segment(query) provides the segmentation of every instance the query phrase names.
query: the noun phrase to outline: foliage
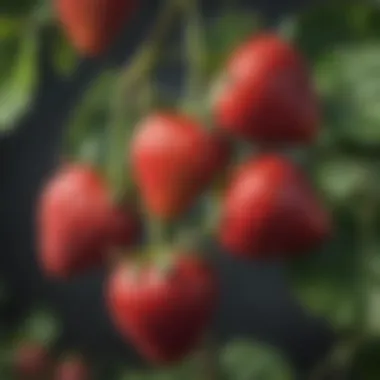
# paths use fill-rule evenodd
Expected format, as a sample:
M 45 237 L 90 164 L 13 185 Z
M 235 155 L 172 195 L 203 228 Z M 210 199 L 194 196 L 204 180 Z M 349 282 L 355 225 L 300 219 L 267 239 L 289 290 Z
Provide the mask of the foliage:
M 380 151 L 380 113 L 378 103 L 380 92 L 380 9 L 364 2 L 336 2 L 331 5 L 315 6 L 286 20 L 279 29 L 295 42 L 309 59 L 324 106 L 324 132 L 314 152 L 316 156 L 309 174 L 334 212 L 337 227 L 334 238 L 319 251 L 304 259 L 289 264 L 289 280 L 294 286 L 295 294 L 313 311 L 329 319 L 337 329 L 350 328 L 356 323 L 355 314 L 357 303 L 355 296 L 357 290 L 356 277 L 357 261 L 362 249 L 376 251 L 371 260 L 377 263 L 379 243 L 374 235 L 364 236 L 360 232 L 363 221 L 356 216 L 373 181 L 378 185 L 377 157 L 357 156 L 369 149 Z M 10 130 L 31 106 L 40 79 L 38 69 L 38 34 L 41 27 L 53 20 L 31 18 L 36 4 L 33 0 L 3 1 L 0 8 L 0 133 Z M 120 71 L 104 71 L 92 85 L 73 114 L 65 145 L 65 154 L 94 162 L 101 167 L 105 165 L 109 145 L 105 144 L 111 119 L 110 109 Z M 205 42 L 207 57 L 204 70 L 209 81 L 216 75 L 233 47 L 261 27 L 264 22 L 258 15 L 235 9 L 223 12 L 221 16 L 208 23 L 205 29 Z M 221 355 L 221 366 L 231 379 L 241 380 L 253 378 L 268 380 L 285 380 L 290 378 L 277 357 L 263 347 L 246 345 L 234 346 L 230 345 Z M 60 32 L 54 28 L 53 65 L 61 79 L 70 75 L 76 67 L 78 57 Z M 147 376 L 127 372 L 125 378 L 140 380 L 146 379 L 197 378 L 194 360 L 170 371 Z M 373 282 L 364 296 L 376 297 L 379 293 L 378 285 Z M 177 59 L 178 51 L 174 48 L 173 56 L 165 57 L 164 64 L 169 66 L 171 58 Z M 380 311 L 373 307 L 371 320 L 379 319 Z M 165 83 L 157 83 L 157 91 L 165 94 Z M 373 206 L 374 219 L 379 217 L 375 200 Z M 170 98 L 161 100 L 165 105 L 173 102 L 173 93 Z M 354 147 L 354 155 L 346 151 L 347 146 Z M 374 335 L 380 331 L 378 325 L 374 330 Z M 131 125 L 131 119 L 124 124 Z

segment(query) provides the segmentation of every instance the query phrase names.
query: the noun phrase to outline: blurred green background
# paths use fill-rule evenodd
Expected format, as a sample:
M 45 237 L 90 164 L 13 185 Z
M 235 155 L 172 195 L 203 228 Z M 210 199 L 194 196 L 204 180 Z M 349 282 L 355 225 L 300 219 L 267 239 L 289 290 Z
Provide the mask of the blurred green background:
M 336 232 L 333 239 L 322 249 L 296 262 L 287 264 L 287 273 L 294 292 L 302 304 L 315 314 L 326 318 L 338 334 L 355 338 L 363 333 L 375 340 L 380 332 L 380 269 L 379 214 L 380 158 L 380 10 L 379 4 L 361 1 L 332 1 L 308 6 L 301 12 L 287 13 L 276 26 L 278 32 L 296 44 L 309 60 L 324 109 L 323 127 L 318 144 L 305 151 L 290 152 L 302 163 L 332 211 L 336 221 Z M 69 81 L 81 60 L 65 38 L 49 8 L 49 2 L 33 0 L 2 0 L 0 7 L 0 135 L 17 134 L 17 128 L 24 115 L 33 108 L 45 73 L 38 69 L 42 40 L 49 35 L 49 67 L 62 82 Z M 110 151 L 108 142 L 110 126 L 115 115 L 115 100 L 119 93 L 120 78 L 126 67 L 105 64 L 103 69 L 73 109 L 65 134 L 63 156 L 92 161 L 100 167 L 105 167 Z M 254 12 L 231 2 L 214 17 L 208 18 L 203 30 L 205 97 L 195 104 L 180 93 L 177 86 L 166 83 L 157 76 L 155 84 L 160 104 L 181 107 L 190 112 L 203 112 L 198 108 L 208 104 L 210 95 L 209 89 L 232 49 L 248 36 L 266 27 L 269 22 L 258 12 Z M 292 379 L 296 376 L 273 347 L 241 341 L 225 347 L 220 356 L 222 375 L 229 379 L 244 380 L 254 379 L 273 380 Z M 9 356 L 18 339 L 45 340 L 46 331 L 56 332 L 57 327 L 45 313 L 37 312 L 22 330 L 4 334 L 4 352 Z M 200 369 L 196 358 L 173 370 L 145 373 L 132 371 L 120 365 L 120 379 L 198 379 Z M 373 365 L 380 357 L 380 352 L 374 347 L 370 353 L 349 362 L 355 364 L 356 380 L 380 379 L 380 366 Z M 157 72 L 165 72 L 186 58 L 180 44 L 168 44 L 169 48 L 162 53 Z M 122 116 L 125 128 L 120 132 L 126 134 L 139 117 L 135 103 L 129 102 Z

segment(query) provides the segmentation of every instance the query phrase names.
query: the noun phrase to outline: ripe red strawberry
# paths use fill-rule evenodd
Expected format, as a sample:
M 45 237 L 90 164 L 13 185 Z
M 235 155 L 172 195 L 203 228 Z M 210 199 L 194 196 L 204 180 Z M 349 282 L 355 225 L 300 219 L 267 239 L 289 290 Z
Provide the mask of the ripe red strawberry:
M 301 171 L 285 158 L 274 155 L 264 155 L 247 162 L 238 170 L 227 191 L 222 211 L 222 216 L 219 234 L 219 238 L 223 246 L 234 254 L 249 257 L 271 257 L 285 254 L 290 255 L 313 249 L 321 243 L 331 233 L 331 223 L 330 216 L 323 207 Z
M 238 47 L 227 64 L 225 72 L 225 79 L 216 98 L 214 106 L 214 113 L 217 124 L 222 128 L 249 141 L 271 143 L 308 143 L 314 140 L 318 131 L 319 117 L 319 105 L 305 61 L 293 47 L 275 35 L 267 34 L 255 37 Z
M 163 219 L 169 219 L 177 217 L 188 209 L 195 200 L 227 165 L 229 157 L 229 147 L 225 139 L 217 133 L 205 131 L 197 122 L 184 115 L 157 113 L 146 118 L 138 128 L 133 140 L 131 156 L 134 175 L 143 200 L 150 212 Z
M 13 368 L 17 379 L 23 380 L 27 379 L 34 380 L 39 380 L 43 379 L 48 375 L 50 368 L 51 363 L 50 358 L 48 352 L 46 348 L 36 343 L 25 343 L 19 347 L 15 353 L 13 361 Z
M 114 41 L 125 25 L 135 13 L 137 3 L 136 0 L 55 0 L 55 5 L 59 19 L 68 37 L 76 49 L 84 55 L 93 56 L 97 56 L 103 53 Z
M 54 380 L 90 380 L 91 378 L 89 370 L 86 364 L 81 358 L 77 357 L 72 357 L 74 358 L 69 358 L 64 360 L 58 364 L 55 370 L 54 375 Z
M 136 217 L 132 212 L 118 208 L 111 200 L 110 192 L 104 180 L 89 166 L 76 164 L 64 166 L 49 182 L 42 193 L 38 215 L 39 234 L 38 239 L 41 265 L 47 274 L 59 277 L 68 277 L 100 265 L 106 259 L 110 249 L 132 245 L 139 236 L 139 228 Z
M 117 267 L 110 279 L 106 293 L 111 316 L 119 331 L 125 336 L 131 340 L 142 355 L 151 362 L 157 364 L 167 364 L 180 360 L 198 345 L 206 327 L 211 321 L 217 305 L 218 293 L 218 284 L 215 274 L 202 259 L 192 255 L 177 255 L 169 270 L 163 270 L 152 264 L 148 264 L 138 269 L 131 263 L 123 263 Z

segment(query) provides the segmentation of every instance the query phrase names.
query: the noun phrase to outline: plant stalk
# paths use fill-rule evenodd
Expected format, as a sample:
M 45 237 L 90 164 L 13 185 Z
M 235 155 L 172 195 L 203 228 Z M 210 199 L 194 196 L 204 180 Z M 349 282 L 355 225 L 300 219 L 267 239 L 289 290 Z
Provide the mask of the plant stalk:
M 160 11 L 152 31 L 134 57 L 122 75 L 117 86 L 116 93 L 111 105 L 111 117 L 109 129 L 109 146 L 107 167 L 107 171 L 110 182 L 114 187 L 116 199 L 120 199 L 131 188 L 132 184 L 126 173 L 125 163 L 126 159 L 125 154 L 126 153 L 125 144 L 129 142 L 133 131 L 133 123 L 126 129 L 126 117 L 131 115 L 130 122 L 135 121 L 137 115 L 134 115 L 136 92 L 139 91 L 147 76 L 151 74 L 159 60 L 161 51 L 180 10 L 178 0 L 167 0 Z
M 184 55 L 187 66 L 187 73 L 185 87 L 185 103 L 187 110 L 204 120 L 207 121 L 207 111 L 205 108 L 206 102 L 202 101 L 206 92 L 205 85 L 206 79 L 205 70 L 207 54 L 206 53 L 204 24 L 199 0 L 183 1 L 183 8 L 186 18 L 185 22 L 184 47 L 185 48 Z
M 187 70 L 187 79 L 185 91 L 185 97 L 191 112 L 195 114 L 203 120 L 208 128 L 210 126 L 207 119 L 208 111 L 203 103 L 206 79 L 205 75 L 206 55 L 204 27 L 202 17 L 202 13 L 199 0 L 189 0 L 183 2 L 185 16 L 186 20 L 185 35 L 186 59 L 188 63 Z M 213 329 L 209 329 L 201 351 L 201 365 L 202 377 L 206 380 L 215 380 L 219 379 L 219 375 L 218 352 L 212 330 Z M 209 224 L 214 224 L 213 214 L 210 221 L 210 213 L 207 209 L 203 211 L 201 226 L 209 228 Z M 207 202 L 213 202 L 213 198 L 208 198 Z

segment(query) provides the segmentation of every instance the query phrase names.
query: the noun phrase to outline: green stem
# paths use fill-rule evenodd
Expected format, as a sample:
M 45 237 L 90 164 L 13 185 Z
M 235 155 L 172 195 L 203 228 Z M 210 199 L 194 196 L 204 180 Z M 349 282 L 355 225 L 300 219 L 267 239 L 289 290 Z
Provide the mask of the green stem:
M 156 96 L 156 91 L 155 84 L 152 79 L 151 75 L 148 74 L 145 78 L 143 83 L 141 85 L 139 97 L 138 96 L 139 103 L 138 107 L 140 115 L 147 114 L 151 111 L 155 104 Z
M 140 79 L 150 72 L 152 67 L 157 63 L 160 51 L 162 50 L 165 41 L 171 28 L 178 17 L 181 8 L 177 0 L 167 0 L 161 10 L 157 18 L 157 21 L 151 33 L 147 38 L 146 42 L 137 54 L 137 56 L 130 65 L 128 69 L 121 78 L 121 82 L 129 95 L 129 87 L 134 83 L 138 83 Z
M 132 126 L 127 130 L 125 126 L 125 117 L 127 113 L 134 105 L 135 92 L 146 76 L 150 74 L 158 62 L 162 48 L 170 30 L 177 18 L 177 15 L 180 10 L 177 0 L 167 0 L 160 12 L 151 33 L 126 70 L 121 76 L 112 105 L 111 117 L 109 131 L 109 147 L 107 169 L 109 179 L 116 193 L 116 198 L 120 198 L 132 185 L 130 180 L 126 178 L 125 159 L 125 143 L 129 141 L 132 133 Z
M 115 197 L 118 201 L 120 199 L 123 185 L 125 157 L 123 157 L 124 153 L 125 137 L 125 114 L 119 105 L 121 94 L 120 88 L 118 88 L 116 92 L 115 101 L 113 102 L 114 108 L 111 113 L 111 119 L 109 127 L 109 131 L 107 171 L 108 173 L 109 181 L 112 185 L 115 192 Z
M 174 225 L 167 221 L 160 220 L 151 216 L 148 219 L 148 225 L 149 243 L 153 251 L 159 250 L 163 250 L 167 247 L 171 245 L 173 236 L 174 229 Z
M 205 127 L 209 126 L 207 115 L 207 111 L 204 106 L 202 99 L 204 98 L 206 78 L 204 68 L 206 63 L 207 53 L 205 45 L 205 32 L 199 0 L 188 0 L 184 2 L 184 10 L 186 15 L 185 34 L 185 40 L 186 58 L 188 63 L 187 70 L 187 78 L 185 98 L 189 103 L 191 110 L 205 121 Z M 202 221 L 203 232 L 208 231 L 214 227 L 215 223 L 214 213 L 207 208 L 202 215 L 203 223 Z M 207 201 L 214 204 L 214 199 L 211 195 Z
M 207 196 L 207 209 L 205 213 L 204 219 L 203 230 L 203 235 L 206 237 L 211 237 L 215 235 L 216 230 L 220 215 L 220 208 L 219 199 L 217 195 L 216 196 L 213 192 Z
M 187 72 L 185 90 L 185 98 L 190 111 L 203 118 L 207 117 L 205 106 L 201 100 L 204 96 L 205 92 L 205 83 L 206 79 L 204 70 L 206 63 L 206 59 L 205 34 L 201 10 L 200 11 L 199 0 L 187 0 L 183 5 L 186 17 L 185 26 L 185 42 L 184 46 L 187 65 Z
M 129 119 L 132 119 L 133 121 L 125 131 L 122 142 L 125 144 L 125 142 L 129 143 L 133 137 L 134 129 L 134 125 L 137 124 L 137 120 L 143 115 L 149 112 L 152 108 L 154 104 L 155 98 L 155 91 L 154 84 L 151 80 L 150 73 L 148 73 L 145 77 L 143 82 L 141 79 L 141 83 L 139 91 L 136 95 L 136 100 L 138 103 L 132 112 L 130 113 L 134 112 L 134 117 Z M 120 189 L 120 197 L 132 197 L 136 195 L 134 191 L 135 186 L 132 180 L 132 176 L 126 173 L 131 173 L 132 169 L 130 165 L 129 155 L 126 154 L 124 168 L 123 166 L 124 173 L 121 173 L 121 182 L 119 187 Z
M 186 23 L 186 47 L 188 67 L 187 76 L 187 96 L 193 101 L 199 100 L 198 96 L 202 93 L 204 82 L 204 66 L 205 54 L 204 39 L 203 24 L 198 0 L 192 0 L 187 2 L 186 11 L 187 20 Z
M 149 241 L 153 248 L 156 247 L 162 247 L 165 243 L 165 236 L 164 232 L 163 223 L 160 222 L 153 218 L 149 218 Z
M 191 109 L 197 116 L 202 118 L 206 127 L 210 128 L 211 123 L 208 122 L 208 111 L 202 101 L 205 91 L 205 74 L 204 69 L 206 62 L 206 50 L 204 44 L 205 36 L 200 5 L 198 0 L 188 0 L 185 10 L 187 19 L 186 24 L 186 44 L 188 67 L 187 76 L 186 97 Z M 201 376 L 206 380 L 215 380 L 220 379 L 217 346 L 211 329 L 207 331 L 207 336 L 203 344 L 201 355 Z M 211 195 L 207 200 L 212 209 L 203 211 L 202 217 L 203 221 L 202 225 L 208 231 L 214 228 L 215 222 L 215 215 L 214 210 L 215 198 Z

